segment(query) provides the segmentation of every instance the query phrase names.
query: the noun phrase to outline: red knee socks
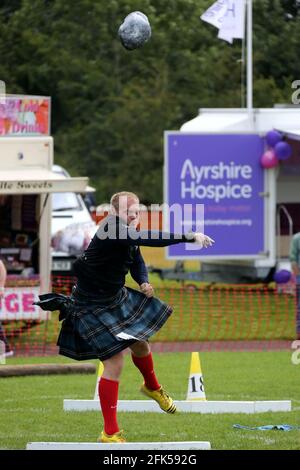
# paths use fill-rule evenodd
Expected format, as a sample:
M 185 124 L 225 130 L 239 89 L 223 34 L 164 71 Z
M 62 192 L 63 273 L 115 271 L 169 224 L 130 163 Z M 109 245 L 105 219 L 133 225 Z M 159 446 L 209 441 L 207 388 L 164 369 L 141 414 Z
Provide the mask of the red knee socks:
M 117 410 L 118 392 L 119 382 L 101 377 L 98 389 L 102 413 L 104 420 L 104 430 L 106 434 L 111 435 L 119 432 L 119 428 L 117 420 Z M 132 355 L 133 362 L 143 375 L 146 387 L 151 390 L 157 390 L 161 387 L 155 375 L 153 363 L 152 354 L 150 352 L 147 356 L 139 357 Z
M 104 430 L 106 434 L 111 435 L 120 431 L 117 422 L 117 412 L 118 390 L 119 382 L 101 377 L 98 388 L 99 395 L 101 407 L 102 412 L 104 420 Z
M 152 353 L 151 352 L 146 356 L 142 357 L 138 357 L 132 354 L 132 358 L 133 362 L 143 375 L 146 387 L 151 390 L 157 390 L 161 387 L 155 375 L 153 362 Z

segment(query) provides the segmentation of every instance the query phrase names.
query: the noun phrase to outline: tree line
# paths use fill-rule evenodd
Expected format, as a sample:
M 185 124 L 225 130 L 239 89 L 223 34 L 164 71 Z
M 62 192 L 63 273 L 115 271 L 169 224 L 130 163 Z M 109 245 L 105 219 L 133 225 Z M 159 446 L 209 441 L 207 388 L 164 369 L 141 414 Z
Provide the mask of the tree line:
M 217 38 L 217 29 L 200 20 L 200 16 L 215 0 L 99 0 L 0 0 L 0 79 L 5 81 L 8 93 L 52 96 L 52 134 L 55 140 L 55 162 L 64 166 L 73 175 L 87 175 L 97 190 L 97 203 L 107 201 L 112 192 L 126 189 L 136 191 L 144 203 L 162 202 L 163 134 L 165 130 L 178 130 L 184 122 L 196 116 L 199 108 L 240 107 L 245 104 L 242 77 L 245 73 L 245 65 L 242 61 L 242 41 L 235 40 L 233 46 Z M 298 0 L 254 0 L 254 55 L 254 107 L 272 107 L 277 103 L 291 104 L 292 82 L 300 78 L 298 51 L 300 40 Z M 149 18 L 152 28 L 152 39 L 141 49 L 129 52 L 123 48 L 117 36 L 118 28 L 127 14 L 136 10 L 144 12 Z

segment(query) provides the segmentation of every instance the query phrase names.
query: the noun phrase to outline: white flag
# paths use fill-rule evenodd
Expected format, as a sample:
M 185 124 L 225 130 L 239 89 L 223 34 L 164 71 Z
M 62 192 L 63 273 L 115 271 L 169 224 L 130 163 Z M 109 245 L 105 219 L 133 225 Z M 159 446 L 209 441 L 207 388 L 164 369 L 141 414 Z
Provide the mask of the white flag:
M 218 0 L 200 17 L 202 20 L 211 24 L 219 29 L 221 27 L 223 18 L 226 14 L 228 7 L 228 0 Z
M 215 26 L 219 29 L 218 37 L 232 43 L 234 38 L 244 39 L 245 30 L 245 12 L 246 0 L 217 0 L 201 17 L 201 19 Z

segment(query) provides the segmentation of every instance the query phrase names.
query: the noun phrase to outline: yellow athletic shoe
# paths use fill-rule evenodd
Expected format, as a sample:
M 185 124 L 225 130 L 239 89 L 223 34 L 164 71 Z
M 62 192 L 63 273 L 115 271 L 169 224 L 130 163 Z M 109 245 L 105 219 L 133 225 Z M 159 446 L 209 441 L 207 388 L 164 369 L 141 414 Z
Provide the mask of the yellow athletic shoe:
M 143 384 L 140 390 L 143 394 L 155 400 L 159 405 L 162 410 L 168 413 L 174 414 L 176 411 L 176 406 L 173 401 L 173 400 L 168 394 L 162 387 L 162 386 L 157 390 L 154 391 L 149 389 Z
M 123 432 L 124 431 L 120 431 L 114 434 L 110 435 L 106 434 L 103 430 L 101 433 L 101 435 L 98 440 L 98 442 L 105 443 L 122 443 L 126 442 L 125 438 L 122 436 Z

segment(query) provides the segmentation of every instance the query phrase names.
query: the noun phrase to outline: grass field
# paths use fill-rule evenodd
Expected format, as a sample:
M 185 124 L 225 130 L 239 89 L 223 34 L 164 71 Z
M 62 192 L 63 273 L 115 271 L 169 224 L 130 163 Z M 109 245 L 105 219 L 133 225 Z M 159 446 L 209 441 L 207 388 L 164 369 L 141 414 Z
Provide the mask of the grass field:
M 207 398 L 213 400 L 276 400 L 291 399 L 293 411 L 288 413 L 265 413 L 252 415 L 238 414 L 207 415 L 187 414 L 169 415 L 161 414 L 119 413 L 119 421 L 128 441 L 142 441 L 199 440 L 210 441 L 213 449 L 300 449 L 300 431 L 250 431 L 233 429 L 233 424 L 256 426 L 268 424 L 300 424 L 300 366 L 291 364 L 291 352 L 242 352 L 236 353 L 230 352 L 200 353 Z M 27 442 L 38 441 L 77 441 L 94 442 L 102 428 L 102 418 L 100 412 L 62 412 L 63 398 L 86 399 L 93 398 L 96 379 L 94 375 L 61 376 L 24 377 L 0 379 L 0 449 L 24 449 Z M 190 357 L 190 353 L 154 354 L 158 378 L 175 399 L 186 399 Z M 143 399 L 138 390 L 141 383 L 141 378 L 136 368 L 132 365 L 129 355 L 126 355 L 126 362 L 120 385 L 120 399 Z M 11 358 L 7 364 L 43 362 L 70 362 L 70 360 L 59 357 L 45 358 Z

